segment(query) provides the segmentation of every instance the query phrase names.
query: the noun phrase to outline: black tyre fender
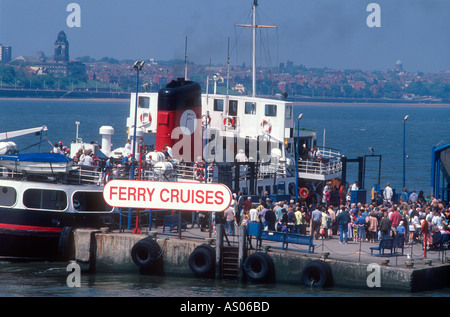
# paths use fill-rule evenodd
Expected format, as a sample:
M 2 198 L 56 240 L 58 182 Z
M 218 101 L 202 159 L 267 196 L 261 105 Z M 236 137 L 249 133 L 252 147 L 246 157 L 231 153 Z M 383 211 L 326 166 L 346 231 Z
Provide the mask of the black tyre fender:
M 58 244 L 58 255 L 60 259 L 66 261 L 71 260 L 75 258 L 75 251 L 74 232 L 74 228 L 72 227 L 67 226 L 62 228 L 59 239 Z
M 306 264 L 307 265 L 303 268 L 302 275 L 302 282 L 305 286 L 312 287 L 322 287 L 324 288 L 333 286 L 333 278 L 331 269 L 329 265 L 325 261 L 319 260 L 313 260 Z
M 275 268 L 273 260 L 267 253 L 263 252 L 256 252 L 249 255 L 245 260 L 243 264 L 243 268 L 246 276 L 250 281 L 255 282 L 273 282 L 275 278 Z
M 203 244 L 198 246 L 194 249 L 190 255 L 188 260 L 190 269 L 193 271 L 196 277 L 205 277 L 210 278 L 214 276 L 215 270 L 215 250 L 209 245 Z
M 161 248 L 156 240 L 151 237 L 148 237 L 138 241 L 134 244 L 131 250 L 131 256 L 133 261 L 141 270 L 141 272 L 147 272 L 154 268 L 160 261 L 161 263 L 162 252 Z

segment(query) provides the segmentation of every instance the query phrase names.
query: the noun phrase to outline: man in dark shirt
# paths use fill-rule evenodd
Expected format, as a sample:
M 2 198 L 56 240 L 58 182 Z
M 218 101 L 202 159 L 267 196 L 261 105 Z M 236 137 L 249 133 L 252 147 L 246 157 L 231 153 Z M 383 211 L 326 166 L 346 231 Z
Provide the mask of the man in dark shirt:
M 337 215 L 336 221 L 338 225 L 340 234 L 340 243 L 344 243 L 347 244 L 348 242 L 348 223 L 349 223 L 351 219 L 346 207 L 342 206 L 341 211 L 338 216 Z
M 265 214 L 265 220 L 268 227 L 268 230 L 273 231 L 275 231 L 275 227 L 276 217 L 274 212 L 272 208 L 268 208 Z

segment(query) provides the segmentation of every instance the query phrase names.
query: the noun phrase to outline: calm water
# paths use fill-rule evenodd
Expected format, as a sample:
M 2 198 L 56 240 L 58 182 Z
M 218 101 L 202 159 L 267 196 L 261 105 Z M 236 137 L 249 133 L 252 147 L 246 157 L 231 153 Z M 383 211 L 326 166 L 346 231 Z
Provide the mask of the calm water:
M 128 297 L 188 297 L 192 298 L 211 297 L 265 298 L 298 297 L 352 297 L 357 296 L 366 297 L 370 296 L 433 297 L 450 297 L 450 288 L 433 291 L 417 293 L 387 291 L 378 289 L 370 289 L 352 290 L 343 288 L 321 289 L 314 289 L 298 284 L 250 284 L 228 281 L 173 277 L 144 276 L 137 273 L 99 273 L 95 274 L 81 273 L 81 287 L 68 287 L 66 281 L 69 274 L 66 270 L 67 263 L 34 263 L 14 263 L 0 262 L 0 297 L 12 296 L 41 297 Z
M 410 116 L 406 124 L 406 152 L 408 156 L 406 167 L 406 184 L 410 189 L 423 190 L 429 194 L 430 182 L 431 150 L 433 146 L 450 142 L 450 107 L 381 105 L 366 106 L 320 105 L 296 106 L 295 116 L 304 113 L 300 126 L 317 130 L 319 146 L 325 140 L 325 146 L 339 149 L 349 158 L 370 154 L 367 147 L 373 147 L 376 154 L 382 154 L 381 185 L 390 182 L 393 188 L 401 189 L 402 183 L 403 120 L 406 113 Z M 141 276 L 137 274 L 83 274 L 81 288 L 69 288 L 66 284 L 66 263 L 0 263 L 0 296 L 161 296 L 200 297 L 205 296 L 262 297 L 313 296 L 417 296 L 413 294 L 403 294 L 370 290 L 361 290 L 355 291 L 335 288 L 330 291 L 314 290 L 298 285 L 253 285 L 228 282 L 178 278 Z M 52 143 L 61 141 L 68 145 L 76 136 L 76 121 L 80 121 L 79 136 L 85 141 L 100 141 L 99 128 L 103 125 L 112 125 L 116 130 L 112 138 L 113 148 L 123 146 L 126 138 L 126 120 L 129 110 L 129 102 L 90 101 L 27 100 L 0 100 L 0 112 L 2 120 L 0 124 L 0 132 L 12 131 L 45 125 L 49 128 L 48 137 Z M 378 164 L 376 160 L 369 160 L 366 175 L 366 188 L 370 188 L 377 182 Z M 39 141 L 39 136 L 24 136 L 14 140 L 22 149 Z M 450 290 L 446 289 L 419 295 L 439 297 L 449 296 Z M 349 166 L 348 177 L 349 182 L 356 180 L 357 166 Z M 40 150 L 51 150 L 50 145 L 43 143 Z M 24 151 L 36 151 L 36 147 Z

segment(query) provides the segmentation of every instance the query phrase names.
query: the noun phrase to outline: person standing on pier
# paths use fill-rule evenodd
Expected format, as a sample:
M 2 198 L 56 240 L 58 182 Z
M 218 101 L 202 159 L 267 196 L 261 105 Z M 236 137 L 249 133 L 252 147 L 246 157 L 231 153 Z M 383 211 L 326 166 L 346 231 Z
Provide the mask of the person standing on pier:
M 338 226 L 340 234 L 340 243 L 344 243 L 347 244 L 348 242 L 348 223 L 349 225 L 351 219 L 346 207 L 342 206 L 341 211 L 336 218 L 336 222 Z
M 381 240 L 389 238 L 389 232 L 391 228 L 391 222 L 388 216 L 387 211 L 383 211 L 383 217 L 380 222 L 379 231 L 379 239 Z
M 235 234 L 235 219 L 234 208 L 231 206 L 230 206 L 225 210 L 224 215 L 227 223 L 228 233 L 231 237 L 232 236 Z
M 241 192 L 238 192 L 237 203 L 235 211 L 236 223 L 239 224 L 240 224 L 241 213 L 242 213 L 244 205 L 245 200 Z
M 402 220 L 402 217 L 399 211 L 398 210 L 397 206 L 394 205 L 392 208 L 393 210 L 392 215 L 391 213 L 390 218 L 393 234 L 394 235 L 396 234 L 396 230 L 399 225 L 401 220 Z
M 383 197 L 385 201 L 390 203 L 392 202 L 393 192 L 392 188 L 390 187 L 390 183 L 388 183 L 387 182 L 386 187 L 383 192 Z
M 316 205 L 316 207 L 311 214 L 311 220 L 312 224 L 311 231 L 311 236 L 313 236 L 315 231 L 316 231 L 315 238 L 317 239 L 319 238 L 321 222 L 322 214 L 318 208 Z

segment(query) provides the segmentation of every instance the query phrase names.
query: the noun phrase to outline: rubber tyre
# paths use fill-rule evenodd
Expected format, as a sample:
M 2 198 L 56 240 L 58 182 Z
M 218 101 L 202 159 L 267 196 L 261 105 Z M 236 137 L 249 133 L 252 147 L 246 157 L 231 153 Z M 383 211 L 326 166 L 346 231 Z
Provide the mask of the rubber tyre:
M 132 247 L 131 252 L 131 256 L 134 263 L 141 269 L 141 273 L 151 273 L 157 271 L 158 265 L 161 261 L 162 251 L 157 241 L 150 237 L 148 237 L 139 241 Z
M 274 263 L 271 257 L 267 253 L 261 252 L 257 252 L 249 255 L 245 260 L 243 266 L 244 271 L 246 276 L 251 282 L 260 283 L 265 283 L 274 282 L 275 278 L 275 268 Z
M 308 263 L 307 263 L 302 272 L 302 281 L 305 286 L 312 287 L 320 287 L 325 288 L 333 286 L 333 278 L 331 269 L 329 265 L 325 262 L 321 260 L 314 260 Z
M 58 256 L 61 260 L 66 261 L 73 260 L 75 257 L 75 248 L 74 233 L 74 229 L 73 227 L 69 227 L 65 226 L 67 227 L 63 227 L 62 231 L 61 231 L 58 243 Z
M 207 245 L 200 245 L 193 250 L 189 257 L 189 266 L 191 270 L 195 275 L 196 277 L 205 278 L 210 278 L 214 277 L 215 271 L 215 250 L 211 246 Z

